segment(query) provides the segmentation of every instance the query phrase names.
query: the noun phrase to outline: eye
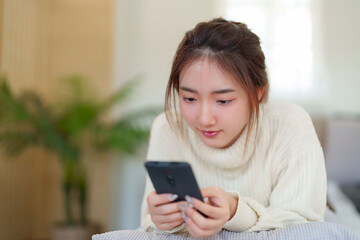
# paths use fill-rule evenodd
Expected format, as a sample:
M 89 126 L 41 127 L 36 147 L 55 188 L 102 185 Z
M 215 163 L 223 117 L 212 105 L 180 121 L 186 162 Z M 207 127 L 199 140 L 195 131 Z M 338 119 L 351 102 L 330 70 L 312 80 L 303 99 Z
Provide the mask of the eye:
M 222 105 L 224 105 L 228 104 L 232 102 L 232 100 L 218 100 L 217 102 Z
M 196 102 L 196 99 L 194 98 L 190 98 L 184 97 L 184 99 L 183 97 L 184 101 L 191 103 Z

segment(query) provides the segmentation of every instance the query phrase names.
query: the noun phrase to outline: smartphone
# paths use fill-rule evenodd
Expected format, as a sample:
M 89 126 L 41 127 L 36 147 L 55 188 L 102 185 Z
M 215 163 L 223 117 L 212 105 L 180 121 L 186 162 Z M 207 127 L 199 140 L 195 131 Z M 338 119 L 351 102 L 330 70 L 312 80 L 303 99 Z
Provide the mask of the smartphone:
M 194 175 L 191 167 L 189 163 L 185 162 L 180 162 L 148 161 L 144 164 L 146 168 L 157 194 L 168 193 L 177 194 L 178 197 L 176 201 L 184 201 L 186 195 L 196 198 L 204 202 L 203 198 Z

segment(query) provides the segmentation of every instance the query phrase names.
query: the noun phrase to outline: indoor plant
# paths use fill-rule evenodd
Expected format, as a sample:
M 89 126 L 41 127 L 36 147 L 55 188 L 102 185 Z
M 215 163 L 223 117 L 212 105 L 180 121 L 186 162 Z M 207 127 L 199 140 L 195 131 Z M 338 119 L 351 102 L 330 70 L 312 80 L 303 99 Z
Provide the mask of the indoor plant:
M 114 120 L 111 119 L 108 113 L 113 107 L 121 105 L 133 90 L 138 80 L 130 81 L 109 97 L 101 100 L 97 99 L 93 94 L 89 94 L 89 88 L 84 86 L 84 81 L 79 77 L 70 77 L 65 80 L 70 84 L 70 94 L 64 98 L 59 99 L 59 104 L 54 105 L 44 102 L 40 96 L 34 92 L 26 91 L 16 97 L 5 79 L 1 79 L 0 100 L 0 144 L 8 155 L 17 155 L 30 147 L 41 147 L 55 154 L 61 162 L 63 177 L 62 188 L 64 196 L 65 226 L 84 226 L 88 225 L 87 204 L 88 200 L 87 196 L 88 184 L 86 170 L 82 157 L 86 148 L 94 148 L 98 150 L 114 149 L 121 153 L 133 153 L 138 149 L 141 142 L 146 142 L 149 134 L 149 121 L 159 112 L 157 108 L 153 108 L 124 114 Z M 78 219 L 74 218 L 73 203 L 75 194 L 80 213 Z

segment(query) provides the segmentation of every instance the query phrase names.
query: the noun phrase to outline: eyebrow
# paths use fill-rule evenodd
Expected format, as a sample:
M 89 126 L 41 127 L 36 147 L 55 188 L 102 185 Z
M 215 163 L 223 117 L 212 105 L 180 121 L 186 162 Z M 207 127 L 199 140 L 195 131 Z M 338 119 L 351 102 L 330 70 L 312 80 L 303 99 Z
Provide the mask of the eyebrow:
M 232 92 L 236 92 L 235 91 L 234 89 L 224 88 L 226 89 L 221 89 L 213 91 L 212 93 L 215 94 L 220 94 Z M 184 91 L 195 93 L 197 93 L 197 91 L 188 87 L 182 86 L 179 88 Z

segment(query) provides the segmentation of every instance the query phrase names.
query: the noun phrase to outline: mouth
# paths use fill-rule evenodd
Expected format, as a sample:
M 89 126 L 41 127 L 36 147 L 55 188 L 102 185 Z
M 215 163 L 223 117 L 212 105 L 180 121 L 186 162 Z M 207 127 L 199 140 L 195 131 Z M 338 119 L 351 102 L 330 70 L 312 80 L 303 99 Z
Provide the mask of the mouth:
M 220 133 L 220 131 L 208 131 L 202 130 L 201 132 L 204 136 L 209 137 L 214 137 Z

